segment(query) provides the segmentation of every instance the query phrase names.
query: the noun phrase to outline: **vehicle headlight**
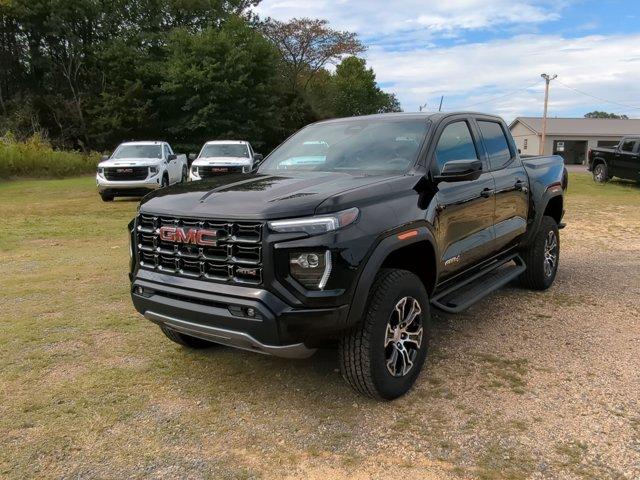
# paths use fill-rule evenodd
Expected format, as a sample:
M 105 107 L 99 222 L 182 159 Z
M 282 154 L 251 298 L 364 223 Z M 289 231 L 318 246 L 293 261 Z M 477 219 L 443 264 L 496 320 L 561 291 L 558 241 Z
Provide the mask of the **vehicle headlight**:
M 198 166 L 192 166 L 191 168 L 191 172 L 194 174 L 198 175 Z
M 104 174 L 104 169 L 103 167 L 99 167 L 97 170 L 98 175 L 103 176 Z
M 333 231 L 351 224 L 357 220 L 360 211 L 356 207 L 332 214 L 304 218 L 272 221 L 268 222 L 268 226 L 272 231 L 280 233 L 291 233 L 295 232 L 306 233 L 310 235 L 315 235 Z
M 154 175 L 158 173 L 158 167 L 156 166 L 150 166 L 149 169 L 149 173 L 152 175 Z
M 327 283 L 332 269 L 331 251 L 327 250 L 323 252 L 300 252 L 290 253 L 290 275 L 307 289 L 316 290 L 323 290 Z

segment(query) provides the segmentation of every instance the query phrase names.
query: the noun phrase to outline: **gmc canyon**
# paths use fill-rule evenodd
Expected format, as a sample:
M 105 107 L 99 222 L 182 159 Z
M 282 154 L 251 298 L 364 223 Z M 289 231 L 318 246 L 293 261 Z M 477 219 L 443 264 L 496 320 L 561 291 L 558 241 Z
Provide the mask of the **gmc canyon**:
M 590 149 L 588 153 L 588 170 L 592 172 L 594 180 L 599 183 L 604 183 L 614 176 L 624 179 L 631 180 L 640 181 L 640 136 L 634 137 L 624 137 L 617 146 L 612 148 L 600 147 L 594 149 Z
M 252 175 L 235 174 L 163 189 L 145 196 L 131 225 L 131 296 L 136 309 L 159 327 L 170 340 L 187 347 L 201 348 L 219 344 L 290 358 L 308 357 L 318 348 L 337 341 L 342 376 L 356 391 L 375 398 L 394 399 L 412 388 L 429 351 L 431 308 L 458 313 L 515 278 L 528 288 L 544 290 L 552 284 L 557 273 L 567 174 L 561 156 L 521 159 L 507 125 L 498 117 L 476 113 L 388 114 L 324 121 L 305 127 L 274 150 Z M 306 158 L 309 145 L 326 145 L 311 163 Z
M 169 143 L 156 141 L 147 142 L 126 142 L 119 145 L 111 156 L 105 155 L 97 167 L 96 182 L 102 200 L 106 202 L 111 201 L 117 196 L 142 196 L 152 190 L 168 186 L 172 184 L 187 181 L 188 169 L 186 155 L 175 155 Z

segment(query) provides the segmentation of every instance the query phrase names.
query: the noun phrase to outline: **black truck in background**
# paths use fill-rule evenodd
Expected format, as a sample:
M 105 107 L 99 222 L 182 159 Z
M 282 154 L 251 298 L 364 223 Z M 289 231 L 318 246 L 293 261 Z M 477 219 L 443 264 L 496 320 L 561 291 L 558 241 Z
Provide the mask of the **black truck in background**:
M 186 347 L 201 348 L 220 344 L 290 358 L 308 357 L 318 348 L 337 341 L 342 375 L 357 392 L 377 398 L 394 399 L 412 388 L 429 350 L 431 307 L 453 313 L 460 312 L 498 288 L 517 278 L 523 286 L 541 291 L 551 286 L 557 273 L 567 177 L 562 158 L 555 156 L 521 159 L 507 125 L 498 117 L 476 113 L 391 114 L 329 120 L 313 124 L 293 135 L 269 155 L 254 174 L 221 177 L 159 190 L 144 197 L 137 216 L 131 223 L 131 296 L 137 311 L 159 326 L 169 339 Z
M 588 170 L 592 172 L 594 180 L 599 183 L 604 183 L 613 177 L 630 180 L 640 181 L 640 135 L 632 137 L 624 137 L 617 146 L 612 148 L 600 147 L 594 149 L 590 149 L 588 153 Z

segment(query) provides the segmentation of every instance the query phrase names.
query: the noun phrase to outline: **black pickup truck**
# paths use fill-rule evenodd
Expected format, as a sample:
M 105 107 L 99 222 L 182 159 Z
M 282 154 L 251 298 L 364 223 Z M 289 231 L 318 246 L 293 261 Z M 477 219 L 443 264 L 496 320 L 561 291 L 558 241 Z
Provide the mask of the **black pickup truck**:
M 599 183 L 604 183 L 614 176 L 620 178 L 630 180 L 640 181 L 640 136 L 634 137 L 624 137 L 616 147 L 611 148 L 599 147 L 594 149 L 590 149 L 588 153 L 588 170 L 592 172 L 594 180 Z
M 305 127 L 273 151 L 253 174 L 227 176 L 159 190 L 144 197 L 137 216 L 131 223 L 131 294 L 136 310 L 158 325 L 169 339 L 186 347 L 199 348 L 220 344 L 290 358 L 308 357 L 319 347 L 337 343 L 342 374 L 352 388 L 365 395 L 387 400 L 400 396 L 413 386 L 429 350 L 431 307 L 457 313 L 516 278 L 526 287 L 541 290 L 548 288 L 556 278 L 567 175 L 561 158 L 556 156 L 521 159 L 507 127 L 500 118 L 476 113 L 390 114 L 324 121 Z

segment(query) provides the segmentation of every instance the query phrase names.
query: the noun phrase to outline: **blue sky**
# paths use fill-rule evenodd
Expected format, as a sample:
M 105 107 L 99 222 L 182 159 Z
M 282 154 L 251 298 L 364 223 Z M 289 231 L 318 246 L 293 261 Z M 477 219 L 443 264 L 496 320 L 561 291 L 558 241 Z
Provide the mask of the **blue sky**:
M 640 118 L 640 1 L 546 0 L 455 0 L 442 1 L 398 0 L 263 0 L 257 8 L 258 14 L 283 20 L 304 16 L 327 19 L 334 28 L 356 32 L 368 48 L 364 56 L 376 73 L 379 84 L 387 91 L 397 94 L 405 111 L 415 111 L 426 102 L 428 110 L 437 108 L 440 96 L 444 95 L 443 110 L 471 109 L 499 114 L 510 120 L 520 115 L 541 115 L 544 85 L 539 73 L 545 72 L 559 74 L 551 87 L 549 116 L 580 116 L 591 110 L 604 110 Z

